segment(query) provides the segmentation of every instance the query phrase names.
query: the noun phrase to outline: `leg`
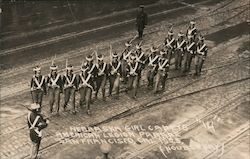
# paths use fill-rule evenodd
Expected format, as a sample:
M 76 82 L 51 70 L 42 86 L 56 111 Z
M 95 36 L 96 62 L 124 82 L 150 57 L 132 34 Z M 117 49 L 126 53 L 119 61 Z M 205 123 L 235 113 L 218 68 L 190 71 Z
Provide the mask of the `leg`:
M 97 77 L 96 80 L 96 88 L 95 97 L 97 100 L 98 93 L 101 85 L 102 79 L 102 77 Z
M 32 142 L 31 150 L 31 154 L 30 158 L 33 159 L 37 159 L 37 157 L 40 145 L 41 139 L 39 139 L 38 142 Z
M 190 71 L 192 60 L 192 54 L 189 53 L 188 55 L 188 59 L 187 70 Z
M 152 92 L 157 93 L 160 81 L 161 76 L 160 73 L 160 72 L 156 74 L 156 79 L 154 89 L 154 91 Z
M 35 91 L 31 91 L 32 101 L 33 103 L 37 103 L 36 96 L 36 91 L 34 90 Z
M 72 99 L 73 115 L 74 114 L 76 113 L 75 100 L 75 88 L 71 88 L 70 91 L 70 96 Z
M 38 98 L 37 96 L 38 103 L 42 108 L 42 101 L 43 99 L 44 91 L 39 90 L 41 91 L 38 92 Z
M 54 89 L 53 88 L 49 88 L 48 93 L 49 102 L 50 108 L 50 113 L 54 112 L 53 111 L 54 97 Z
M 176 52 L 175 57 L 175 69 L 178 70 L 179 68 L 179 52 L 180 51 Z
M 54 97 L 56 104 L 56 109 L 57 113 L 59 113 L 60 105 L 60 89 L 58 88 L 56 88 L 54 92 Z
M 35 92 L 35 103 L 39 104 L 38 98 L 39 96 L 39 91 L 37 90 L 33 91 Z
M 109 84 L 110 82 L 109 91 L 109 96 L 113 95 L 112 94 L 113 87 L 114 85 L 114 80 L 115 82 L 114 78 L 115 79 L 113 75 L 112 74 L 109 78 Z
M 135 76 L 133 80 L 133 97 L 136 98 L 138 86 L 138 80 L 139 76 Z
M 202 74 L 201 73 L 201 70 L 203 66 L 204 60 L 202 56 L 200 59 L 198 71 L 198 75 Z
M 90 97 L 91 99 L 92 90 L 91 89 L 87 87 L 86 90 L 86 102 L 87 110 L 87 114 L 91 115 L 90 114 Z
M 126 91 L 127 91 L 131 90 L 133 83 L 133 77 L 131 75 L 129 78 L 128 76 L 128 81 Z
M 162 81 L 162 89 L 164 92 L 165 89 L 166 81 L 168 74 L 167 76 L 167 72 L 162 78 L 161 83 Z
M 106 82 L 106 78 L 107 78 L 105 74 L 102 78 L 100 87 L 102 92 L 102 98 L 104 101 L 106 97 L 105 94 L 105 90 Z
M 67 106 L 70 98 L 70 88 L 66 88 L 64 91 L 64 108 L 65 110 Z
M 120 83 L 120 79 L 119 76 L 117 76 L 114 82 L 114 88 L 117 96 L 119 96 L 119 89 L 120 85 L 119 87 Z
M 83 108 L 83 105 L 85 101 L 86 91 L 86 87 L 83 87 L 79 89 L 80 99 L 80 103 L 79 101 L 80 105 L 80 108 Z
M 183 58 L 184 57 L 183 52 L 180 52 L 179 67 L 181 70 Z

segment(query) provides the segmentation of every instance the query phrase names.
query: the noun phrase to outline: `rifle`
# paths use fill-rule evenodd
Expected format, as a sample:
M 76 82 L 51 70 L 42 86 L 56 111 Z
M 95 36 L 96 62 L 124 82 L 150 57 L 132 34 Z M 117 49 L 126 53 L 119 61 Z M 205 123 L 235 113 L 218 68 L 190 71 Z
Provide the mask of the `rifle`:
M 112 45 L 110 43 L 110 57 L 112 60 Z

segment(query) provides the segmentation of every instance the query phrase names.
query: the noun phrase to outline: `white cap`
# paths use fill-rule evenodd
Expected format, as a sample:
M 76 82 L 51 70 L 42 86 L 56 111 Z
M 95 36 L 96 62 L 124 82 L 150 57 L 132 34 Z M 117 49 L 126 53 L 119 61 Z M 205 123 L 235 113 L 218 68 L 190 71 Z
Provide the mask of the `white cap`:
M 50 69 L 53 70 L 57 70 L 58 68 L 58 66 L 54 65 L 50 66 Z
M 151 52 L 157 52 L 159 50 L 154 48 L 154 47 L 152 47 L 150 48 Z
M 196 22 L 192 20 L 193 21 L 189 21 L 191 22 L 189 23 L 193 25 L 197 23 Z
M 70 65 L 65 68 L 68 70 L 72 70 L 74 68 L 72 67 L 74 66 Z
M 126 47 L 130 47 L 132 44 L 128 42 L 126 42 L 125 45 Z
M 117 58 L 118 56 L 118 54 L 116 52 L 112 54 L 113 59 L 114 58 Z
M 97 60 L 101 60 L 102 62 L 103 58 L 103 55 L 98 55 L 97 58 Z
M 31 111 L 32 110 L 39 109 L 40 107 L 40 105 L 36 103 L 32 103 L 30 106 Z
M 86 58 L 87 61 L 92 61 L 93 59 L 94 58 L 90 55 L 89 54 Z
M 42 69 L 38 66 L 37 65 L 34 69 L 33 67 L 33 71 L 40 71 Z

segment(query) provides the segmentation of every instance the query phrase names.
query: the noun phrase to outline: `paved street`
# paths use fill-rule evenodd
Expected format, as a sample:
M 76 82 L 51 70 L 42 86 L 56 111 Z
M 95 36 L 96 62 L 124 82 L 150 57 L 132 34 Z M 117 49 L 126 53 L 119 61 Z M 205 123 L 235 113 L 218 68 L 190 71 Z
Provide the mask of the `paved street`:
M 181 123 L 188 124 L 194 120 L 192 129 L 181 133 L 181 138 L 189 141 L 188 147 L 198 143 L 205 144 L 225 144 L 225 151 L 222 155 L 223 159 L 233 159 L 239 154 L 242 159 L 249 159 L 249 134 L 249 127 L 246 132 L 240 133 L 249 121 L 249 98 L 249 61 L 250 55 L 249 42 L 249 16 L 248 12 L 249 8 L 245 0 L 235 1 L 228 0 L 217 2 L 209 1 L 199 4 L 194 1 L 180 1 L 173 3 L 166 1 L 158 11 L 156 6 L 163 2 L 151 0 L 147 2 L 148 8 L 152 7 L 150 14 L 150 22 L 145 31 L 145 36 L 143 40 L 143 46 L 148 47 L 162 43 L 167 34 L 170 23 L 174 24 L 174 31 L 176 35 L 180 29 L 185 30 L 189 21 L 194 18 L 197 26 L 205 37 L 209 50 L 201 76 L 193 77 L 194 67 L 189 75 L 183 76 L 181 72 L 175 71 L 173 64 L 170 68 L 170 72 L 167 81 L 167 89 L 159 94 L 152 95 L 152 91 L 146 88 L 146 78 L 144 72 L 136 101 L 124 92 L 124 85 L 122 85 L 120 98 L 110 97 L 104 102 L 100 99 L 94 100 L 90 110 L 94 113 L 90 116 L 86 115 L 86 109 L 79 109 L 79 93 L 76 97 L 77 114 L 73 116 L 70 111 L 64 112 L 60 111 L 60 116 L 50 116 L 49 112 L 48 97 L 45 96 L 42 110 L 44 115 L 50 118 L 50 124 L 45 130 L 40 150 L 44 159 L 77 159 L 81 156 L 92 159 L 102 155 L 98 144 L 62 144 L 60 140 L 56 140 L 55 134 L 68 131 L 75 126 L 110 126 L 141 125 L 145 127 L 152 125 L 162 125 L 175 126 Z M 0 141 L 0 159 L 29 158 L 30 148 L 31 143 L 29 137 L 26 119 L 28 111 L 25 107 L 31 102 L 29 87 L 29 81 L 32 74 L 32 68 L 39 63 L 42 67 L 42 74 L 48 74 L 51 63 L 51 58 L 56 55 L 55 63 L 59 66 L 59 73 L 63 74 L 65 70 L 65 60 L 68 59 L 68 63 L 75 66 L 74 72 L 78 72 L 83 59 L 98 45 L 98 52 L 102 52 L 105 57 L 104 61 L 109 61 L 109 47 L 111 43 L 114 51 L 121 52 L 124 48 L 124 43 L 135 35 L 133 21 L 94 32 L 86 33 L 80 33 L 92 29 L 105 26 L 109 23 L 128 20 L 132 18 L 139 1 L 129 1 L 123 8 L 119 8 L 119 4 L 115 1 L 106 8 L 104 1 L 99 7 L 107 9 L 100 13 L 90 0 L 88 4 L 95 9 L 90 15 L 82 14 L 82 9 L 77 2 L 69 2 L 77 19 L 82 20 L 119 11 L 128 16 L 117 19 L 118 14 L 110 15 L 110 21 L 104 21 L 94 27 L 97 21 L 90 22 L 87 28 L 81 28 L 81 24 L 73 26 L 72 30 L 68 30 L 69 35 L 77 35 L 73 38 L 62 35 L 63 40 L 39 45 L 40 42 L 67 33 L 59 28 L 51 30 L 51 37 L 47 36 L 42 30 L 59 25 L 62 26 L 71 24 L 70 17 L 64 16 L 53 10 L 49 12 L 40 11 L 39 16 L 48 15 L 57 19 L 43 19 L 34 24 L 34 28 L 20 28 L 20 32 L 33 32 L 29 36 L 33 38 L 39 37 L 35 43 L 34 47 L 24 48 L 20 51 L 14 51 L 9 54 L 1 55 L 1 74 Z M 212 149 L 205 151 L 175 151 L 167 154 L 166 145 L 160 149 L 159 144 L 152 143 L 141 143 L 137 141 L 136 144 L 112 144 L 110 155 L 116 158 L 143 158 L 150 159 L 156 158 L 191 159 L 215 158 L 219 155 Z M 1 49 L 0 53 L 17 47 L 30 45 L 30 41 L 22 42 L 26 38 L 19 35 L 18 31 L 12 32 L 14 22 L 8 22 L 8 27 L 1 33 L 6 39 L 6 48 Z M 211 115 L 204 118 L 204 122 L 213 121 L 214 131 L 204 128 L 204 124 L 196 120 L 197 116 L 202 116 L 210 111 L 215 111 Z M 49 7 L 62 11 L 69 8 L 58 2 L 50 2 L 55 4 Z M 22 15 L 25 20 L 36 17 L 28 12 Z M 36 3 L 27 2 L 26 7 L 34 7 Z M 7 45 L 12 40 L 7 37 L 15 37 L 13 45 Z M 136 135 L 133 140 L 138 139 L 139 132 L 133 131 Z M 44 6 L 32 9 L 38 10 L 48 5 L 41 2 Z M 170 11 L 163 14 L 164 10 L 170 10 L 165 6 L 171 7 Z M 35 28 L 41 24 L 45 25 L 44 28 Z M 56 21 L 48 26 L 44 23 L 49 23 Z M 138 41 L 137 39 L 133 42 L 134 46 Z M 20 3 L 16 5 L 17 12 Z M 39 29 L 41 33 L 34 33 Z M 19 25 L 21 21 L 17 19 Z M 24 26 L 29 24 L 24 22 Z

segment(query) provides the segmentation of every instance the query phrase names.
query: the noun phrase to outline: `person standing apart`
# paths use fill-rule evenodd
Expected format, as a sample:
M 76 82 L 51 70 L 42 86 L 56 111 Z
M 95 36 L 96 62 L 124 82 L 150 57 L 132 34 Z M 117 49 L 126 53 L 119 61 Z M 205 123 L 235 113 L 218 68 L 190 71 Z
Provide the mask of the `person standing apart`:
M 42 115 L 41 114 L 41 107 L 39 104 L 35 103 L 33 103 L 32 105 L 31 103 L 31 108 L 29 110 L 32 112 L 29 112 L 27 118 L 27 122 L 30 134 L 30 139 L 32 142 L 30 158 L 33 159 L 37 159 L 40 145 L 41 144 L 42 136 L 42 130 L 48 126 L 49 120 L 44 119 Z
M 139 10 L 137 14 L 136 23 L 137 28 L 139 37 L 139 39 L 142 39 L 143 35 L 143 31 L 145 27 L 147 24 L 148 18 L 147 14 L 144 10 L 144 5 L 140 5 L 139 8 Z

